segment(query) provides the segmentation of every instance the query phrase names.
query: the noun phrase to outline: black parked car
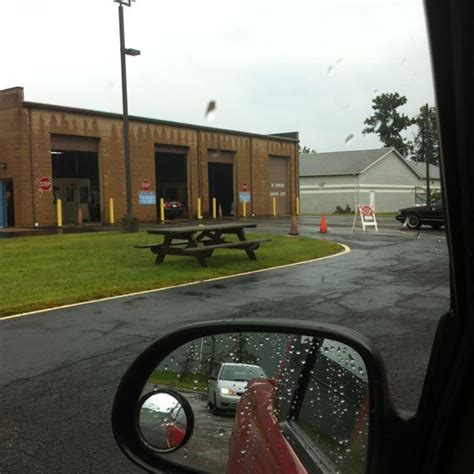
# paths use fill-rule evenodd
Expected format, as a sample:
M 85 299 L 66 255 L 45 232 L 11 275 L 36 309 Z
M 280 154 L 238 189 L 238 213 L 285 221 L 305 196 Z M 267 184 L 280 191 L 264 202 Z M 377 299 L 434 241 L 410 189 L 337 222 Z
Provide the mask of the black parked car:
M 421 227 L 421 225 L 429 225 L 434 229 L 439 229 L 445 224 L 443 204 L 441 198 L 428 205 L 401 209 L 396 217 L 397 220 L 403 223 L 406 222 L 406 226 L 411 229 L 417 229 Z
M 166 199 L 165 198 L 164 205 L 165 219 L 174 219 L 177 217 L 183 217 L 184 213 L 184 207 L 182 203 L 176 200 Z

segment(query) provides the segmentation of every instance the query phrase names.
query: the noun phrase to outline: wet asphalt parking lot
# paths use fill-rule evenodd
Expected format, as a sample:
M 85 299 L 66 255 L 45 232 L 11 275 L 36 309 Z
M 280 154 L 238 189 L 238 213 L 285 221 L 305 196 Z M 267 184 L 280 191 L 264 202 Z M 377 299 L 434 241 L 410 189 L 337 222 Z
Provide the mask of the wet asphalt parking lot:
M 381 353 L 387 369 L 389 384 L 396 404 L 400 409 L 415 410 L 419 398 L 437 322 L 449 305 L 448 253 L 444 232 L 424 228 L 419 231 L 403 230 L 394 219 L 380 219 L 379 233 L 353 231 L 351 218 L 339 217 L 329 220 L 329 234 L 317 234 L 319 218 L 306 217 L 299 220 L 300 235 L 328 238 L 348 245 L 352 249 L 349 254 L 323 261 L 163 291 L 45 312 L 34 315 L 0 321 L 1 379 L 0 473 L 96 472 L 125 473 L 142 472 L 125 458 L 115 444 L 110 427 L 110 410 L 115 390 L 122 374 L 137 355 L 158 337 L 185 324 L 203 320 L 249 318 L 298 319 L 331 323 L 353 329 L 366 336 Z M 259 220 L 257 229 L 277 233 L 288 233 L 288 220 Z

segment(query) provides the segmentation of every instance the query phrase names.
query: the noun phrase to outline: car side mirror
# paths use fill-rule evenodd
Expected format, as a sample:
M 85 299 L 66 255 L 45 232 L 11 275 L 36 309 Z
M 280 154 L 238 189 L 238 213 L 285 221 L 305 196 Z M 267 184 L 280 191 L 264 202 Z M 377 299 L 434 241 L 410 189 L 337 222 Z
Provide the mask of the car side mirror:
M 160 339 L 143 352 L 128 369 L 117 390 L 112 411 L 112 425 L 115 438 L 122 451 L 134 462 L 149 471 L 182 472 L 207 472 L 239 473 L 244 465 L 249 472 L 270 468 L 275 471 L 285 468 L 286 472 L 365 472 L 390 472 L 383 469 L 393 462 L 388 454 L 392 443 L 383 431 L 384 422 L 392 426 L 398 421 L 391 403 L 383 365 L 378 354 L 364 337 L 335 326 L 294 321 L 241 321 L 222 321 L 188 326 Z M 209 375 L 218 368 L 220 372 L 218 383 L 208 384 L 217 377 Z
M 140 401 L 138 405 L 138 427 L 143 443 L 150 449 L 158 453 L 169 453 L 178 449 L 184 445 L 192 434 L 194 425 L 194 415 L 191 407 L 188 401 L 178 392 L 162 389 L 148 392 Z

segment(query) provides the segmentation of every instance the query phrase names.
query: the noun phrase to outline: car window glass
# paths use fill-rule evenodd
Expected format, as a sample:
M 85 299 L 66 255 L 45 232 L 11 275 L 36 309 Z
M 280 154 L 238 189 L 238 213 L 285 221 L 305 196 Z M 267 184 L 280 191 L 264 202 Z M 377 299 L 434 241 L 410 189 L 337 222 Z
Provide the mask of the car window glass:
M 280 364 L 276 377 L 276 382 L 274 400 L 274 406 L 275 414 L 279 421 L 285 421 L 291 416 L 294 406 L 297 401 L 295 397 L 300 380 L 307 361 L 310 360 L 314 352 L 320 344 L 320 340 L 313 340 L 313 338 L 293 336 L 288 340 L 284 356 Z
M 324 455 L 335 466 L 342 472 L 364 472 L 366 460 L 369 420 L 369 396 L 367 375 L 364 364 L 357 353 L 344 344 L 331 342 L 322 345 L 317 356 L 298 412 L 294 417 L 296 425 L 302 430 L 305 438 L 313 448 Z
M 82 2 L 72 10 L 69 1 L 4 2 L 3 17 L 4 46 L 0 131 L 0 187 L 12 178 L 11 203 L 18 229 L 0 229 L 0 303 L 6 335 L 0 368 L 4 391 L 6 447 L 0 471 L 26 471 L 33 466 L 41 472 L 82 470 L 124 472 L 130 461 L 97 446 L 110 446 L 109 411 L 114 391 L 131 358 L 154 340 L 189 323 L 240 318 L 303 321 L 316 325 L 331 324 L 363 335 L 381 354 L 396 409 L 414 413 L 420 400 L 438 323 L 450 308 L 449 259 L 441 197 L 436 109 L 423 0 L 263 0 L 187 2 L 128 1 L 124 9 L 126 47 L 141 50 L 141 56 L 128 56 L 121 71 L 117 0 Z M 351 389 L 363 391 L 363 378 L 346 366 L 343 387 L 326 387 L 320 380 L 338 361 L 314 341 L 296 337 L 235 335 L 231 337 L 213 336 L 166 361 L 147 384 L 149 390 L 172 383 L 198 406 L 197 418 L 206 424 L 206 445 L 192 444 L 178 454 L 191 466 L 225 473 L 224 459 L 234 418 L 223 415 L 209 393 L 226 396 L 232 409 L 245 383 L 221 384 L 216 380 L 223 363 L 244 362 L 264 368 L 266 394 L 271 392 L 277 429 L 287 424 L 313 448 L 327 451 L 342 440 L 341 449 L 326 457 L 349 459 L 363 443 L 345 424 L 364 418 L 364 400 Z M 209 267 L 200 267 L 191 241 L 176 239 L 160 264 L 165 238 L 147 232 L 178 226 L 241 223 L 258 226 L 246 230 L 247 240 L 264 240 L 256 250 L 220 248 L 201 250 Z M 201 235 L 200 245 L 241 244 L 237 235 Z M 320 355 L 306 391 L 301 391 L 307 359 Z M 139 233 L 122 232 L 122 224 L 133 224 L 133 215 L 141 221 Z M 362 229 L 358 206 L 374 208 Z M 123 103 L 128 96 L 130 134 L 127 141 Z M 330 410 L 317 403 L 316 393 L 327 398 Z M 329 416 L 334 409 L 339 425 L 330 426 Z M 241 463 L 251 461 L 248 446 Z M 316 420 L 324 424 L 317 438 Z M 64 227 L 58 229 L 61 206 Z M 78 308 L 67 305 L 92 301 Z M 346 462 L 339 471 L 350 471 Z
M 246 365 L 248 366 L 242 366 L 224 365 L 218 378 L 222 380 L 239 381 L 247 381 L 253 378 L 261 378 L 266 376 L 260 367 Z

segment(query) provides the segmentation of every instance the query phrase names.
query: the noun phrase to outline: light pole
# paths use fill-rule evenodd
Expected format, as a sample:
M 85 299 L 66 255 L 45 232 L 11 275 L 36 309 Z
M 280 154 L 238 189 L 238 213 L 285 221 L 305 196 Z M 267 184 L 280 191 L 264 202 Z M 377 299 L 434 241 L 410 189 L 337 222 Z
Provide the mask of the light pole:
M 422 138 L 422 148 L 423 158 L 425 162 L 426 170 L 426 204 L 428 207 L 431 203 L 430 177 L 430 171 L 426 148 L 426 136 L 429 120 L 429 107 L 427 103 L 423 108 L 424 110 Z
M 126 75 L 126 55 L 135 56 L 140 55 L 140 51 L 125 47 L 124 19 L 123 12 L 123 5 L 129 6 L 136 0 L 114 0 L 114 2 L 119 3 L 118 12 L 119 10 L 120 45 L 121 65 L 122 87 L 123 115 L 123 128 L 126 184 L 127 212 L 122 221 L 122 229 L 127 232 L 137 232 L 139 227 L 137 218 L 133 215 L 132 206 L 131 172 L 130 161 L 129 125 L 128 110 L 127 86 Z

